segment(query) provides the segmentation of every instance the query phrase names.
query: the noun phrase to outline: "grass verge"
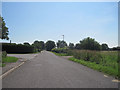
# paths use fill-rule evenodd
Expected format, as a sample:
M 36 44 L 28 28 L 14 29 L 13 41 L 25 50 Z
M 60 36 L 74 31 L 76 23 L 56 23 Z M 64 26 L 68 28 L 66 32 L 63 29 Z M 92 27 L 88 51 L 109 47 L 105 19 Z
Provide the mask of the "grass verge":
M 19 59 L 15 57 L 6 56 L 8 57 L 2 58 L 2 63 L 10 63 L 15 62 Z
M 98 71 L 106 73 L 106 74 L 114 76 L 116 78 L 118 78 L 118 69 L 114 69 L 114 68 L 108 66 L 104 66 L 100 64 L 97 64 L 94 62 L 87 61 L 74 58 L 75 57 L 72 57 L 68 59 L 75 62 L 76 62 L 88 67 Z
M 1 63 L 0 62 L 0 67 L 5 67 L 6 65 L 7 64 Z

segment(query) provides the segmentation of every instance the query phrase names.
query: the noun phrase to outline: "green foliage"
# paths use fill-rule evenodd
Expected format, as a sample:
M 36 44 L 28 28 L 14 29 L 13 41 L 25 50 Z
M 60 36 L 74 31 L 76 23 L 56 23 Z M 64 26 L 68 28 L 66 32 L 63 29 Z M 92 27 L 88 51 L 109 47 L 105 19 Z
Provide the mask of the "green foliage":
M 101 46 L 102 50 L 108 50 L 109 48 L 107 44 L 102 44 Z
M 5 67 L 6 65 L 7 64 L 1 63 L 0 62 L 0 67 Z
M 73 43 L 69 43 L 69 49 L 74 49 L 74 44 Z
M 94 62 L 86 61 L 81 59 L 77 59 L 73 57 L 71 58 L 69 58 L 69 60 L 82 64 L 93 69 L 97 70 L 101 72 L 107 73 L 107 74 L 115 76 L 117 78 L 118 77 L 119 79 L 118 66 L 117 64 L 116 67 L 117 68 L 114 68 L 110 66 L 105 66 L 101 64 L 97 64 Z M 115 62 L 115 61 L 114 60 L 114 62 Z
M 117 64 L 118 60 L 118 52 L 106 51 L 107 52 L 103 51 L 105 52 L 101 51 L 97 51 L 83 50 L 73 50 L 72 53 L 73 51 L 73 56 L 77 59 L 81 59 L 86 61 L 95 62 L 97 64 L 102 64 L 104 66 L 110 66 L 114 68 L 116 68 L 116 67 L 118 63 Z
M 67 53 L 68 49 L 66 48 L 54 48 L 53 50 L 52 48 L 52 52 L 61 53 Z
M 12 44 L 8 43 L 3 43 L 2 46 L 2 51 L 6 51 L 8 53 L 32 53 L 36 52 L 36 50 L 34 46 L 31 46 L 19 44 L 10 43 Z
M 81 49 L 81 47 L 79 43 L 78 43 L 75 45 L 75 49 Z
M 47 51 L 51 51 L 54 47 L 55 49 L 55 42 L 50 40 L 46 42 L 45 46 Z
M 63 41 L 59 40 L 58 40 L 57 44 L 57 48 L 63 48 L 67 46 L 67 43 L 66 42 L 62 40 Z
M 24 45 L 26 45 L 30 46 L 31 45 L 27 42 L 25 42 Z
M 8 27 L 7 29 L 6 24 L 3 18 L 0 16 L 0 37 L 1 39 L 5 39 L 9 40 L 8 33 L 9 35 Z
M 10 57 L 6 56 L 8 57 L 2 58 L 2 63 L 8 63 L 15 62 L 19 59 L 15 57 Z
M 45 48 L 44 42 L 42 41 L 34 41 L 34 43 L 32 44 L 39 52 Z
M 53 52 L 55 55 L 60 56 L 70 56 L 66 53 L 59 53 Z
M 41 50 L 45 49 L 45 45 L 43 41 L 39 41 L 41 49 Z
M 2 58 L 5 58 L 7 56 L 7 52 L 6 51 L 2 51 Z
M 80 45 L 81 49 L 90 50 L 100 50 L 101 48 L 100 44 L 96 41 L 93 39 L 89 37 L 87 38 L 86 38 L 81 41 L 80 40 Z

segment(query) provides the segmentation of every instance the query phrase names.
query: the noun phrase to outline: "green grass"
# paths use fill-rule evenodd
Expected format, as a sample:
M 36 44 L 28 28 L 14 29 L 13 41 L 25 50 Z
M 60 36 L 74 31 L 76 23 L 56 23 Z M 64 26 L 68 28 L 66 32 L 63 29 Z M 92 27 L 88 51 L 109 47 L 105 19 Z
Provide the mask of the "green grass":
M 2 63 L 10 63 L 15 62 L 19 59 L 15 57 L 11 57 L 7 56 L 8 57 L 2 58 Z
M 113 68 L 110 66 L 104 66 L 101 64 L 97 64 L 94 62 L 87 61 L 74 58 L 74 57 L 70 58 L 69 59 L 69 60 L 79 63 L 90 68 L 94 69 L 95 70 L 99 70 L 97 71 L 103 72 L 109 75 L 111 75 L 117 78 L 118 76 L 118 66 L 117 68 Z
M 1 63 L 0 62 L 0 67 L 5 67 L 6 65 L 7 64 Z
M 59 53 L 51 52 L 58 56 L 70 56 L 66 53 Z

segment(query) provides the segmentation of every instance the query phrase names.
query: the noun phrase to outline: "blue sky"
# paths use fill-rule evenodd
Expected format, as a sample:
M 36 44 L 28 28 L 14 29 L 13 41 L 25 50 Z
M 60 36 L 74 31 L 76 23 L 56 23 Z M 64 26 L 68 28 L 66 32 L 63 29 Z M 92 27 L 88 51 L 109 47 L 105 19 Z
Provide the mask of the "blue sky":
M 36 40 L 41 40 L 46 42 L 48 40 L 54 40 L 56 43 L 58 40 L 62 40 L 62 36 L 64 33 L 65 37 L 65 41 L 68 43 L 71 42 L 76 44 L 77 43 L 81 40 L 87 37 L 95 38 L 99 43 L 107 43 L 110 47 L 117 46 L 118 44 L 118 6 L 117 2 L 67 2 L 38 2 L 17 2 L 19 3 L 11 2 L 3 2 L 2 5 L 2 14 L 9 29 L 9 36 L 11 41 L 12 39 L 12 42 L 19 43 L 28 42 L 32 43 Z M 10 41 L 3 40 L 3 42 L 8 42 Z

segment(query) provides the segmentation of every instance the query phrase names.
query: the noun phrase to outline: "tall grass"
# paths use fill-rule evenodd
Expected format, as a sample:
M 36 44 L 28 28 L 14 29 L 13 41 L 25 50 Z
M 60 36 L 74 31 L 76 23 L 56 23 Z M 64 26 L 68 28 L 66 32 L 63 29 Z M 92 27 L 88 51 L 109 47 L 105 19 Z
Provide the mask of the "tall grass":
M 86 61 L 95 62 L 96 64 L 100 64 L 104 66 L 108 66 L 113 68 L 118 69 L 118 52 L 116 51 L 96 51 L 82 50 L 74 50 L 73 52 L 73 56 L 77 59 L 81 59 Z
M 91 67 L 98 66 L 98 68 L 102 71 L 107 73 L 108 71 L 108 74 L 112 73 L 112 75 L 118 76 L 118 67 L 119 69 L 118 64 L 119 63 L 118 59 L 119 61 L 118 56 L 118 52 L 116 51 L 97 51 L 83 50 L 73 50 L 72 53 L 75 59 L 77 59 L 77 62 L 81 62 L 85 61 L 85 62 L 89 68 L 90 67 Z M 90 63 L 93 63 L 95 64 L 93 65 L 95 66 L 92 66 L 92 64 L 90 66 Z

